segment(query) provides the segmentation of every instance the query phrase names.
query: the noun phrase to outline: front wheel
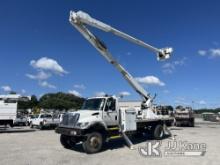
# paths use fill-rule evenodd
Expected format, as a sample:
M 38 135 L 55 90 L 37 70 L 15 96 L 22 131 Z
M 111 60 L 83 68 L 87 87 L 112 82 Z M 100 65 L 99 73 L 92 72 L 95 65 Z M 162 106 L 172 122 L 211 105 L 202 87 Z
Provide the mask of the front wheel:
M 92 132 L 94 133 L 87 134 L 87 138 L 86 141 L 84 141 L 82 145 L 83 145 L 83 148 L 85 152 L 90 154 L 99 152 L 102 148 L 103 144 L 103 138 L 101 134 L 97 132 Z
M 64 148 L 70 149 L 75 146 L 76 143 L 75 142 L 73 139 L 74 138 L 66 135 L 62 135 L 61 133 L 60 140 L 60 141 Z

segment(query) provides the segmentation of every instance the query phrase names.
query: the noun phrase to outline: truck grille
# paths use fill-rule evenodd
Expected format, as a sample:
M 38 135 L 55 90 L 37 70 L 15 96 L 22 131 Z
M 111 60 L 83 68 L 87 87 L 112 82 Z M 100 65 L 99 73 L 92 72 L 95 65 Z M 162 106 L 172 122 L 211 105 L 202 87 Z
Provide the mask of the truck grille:
M 63 115 L 63 119 L 61 123 L 61 125 L 66 126 L 75 126 L 78 120 L 80 115 L 78 113 L 74 114 L 70 113 L 67 113 Z

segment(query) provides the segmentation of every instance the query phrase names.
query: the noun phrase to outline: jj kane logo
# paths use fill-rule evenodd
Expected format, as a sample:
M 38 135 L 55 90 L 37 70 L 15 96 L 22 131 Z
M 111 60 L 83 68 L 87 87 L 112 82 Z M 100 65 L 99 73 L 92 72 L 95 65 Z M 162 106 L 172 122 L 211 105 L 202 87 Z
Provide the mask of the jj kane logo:
M 145 146 L 140 146 L 139 145 L 138 150 L 141 156 L 146 157 L 160 157 L 164 156 L 168 157 L 183 156 L 204 156 L 206 152 L 206 149 L 207 147 L 205 143 L 192 143 L 185 141 L 178 141 L 175 139 L 171 141 L 167 141 L 165 146 L 166 147 L 162 148 L 162 142 L 160 141 L 150 141 L 145 144 Z

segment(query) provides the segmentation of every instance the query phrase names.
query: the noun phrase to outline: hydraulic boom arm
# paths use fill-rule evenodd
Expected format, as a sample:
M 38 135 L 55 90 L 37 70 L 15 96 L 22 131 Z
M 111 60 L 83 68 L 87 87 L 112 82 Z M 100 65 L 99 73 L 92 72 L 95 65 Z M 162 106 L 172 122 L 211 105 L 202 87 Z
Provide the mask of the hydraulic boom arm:
M 116 35 L 136 44 L 144 47 L 156 53 L 157 55 L 157 59 L 159 60 L 168 59 L 170 56 L 172 52 L 172 48 L 167 48 L 159 49 L 152 46 L 127 34 L 116 29 L 110 26 L 91 17 L 88 14 L 81 11 L 76 12 L 72 11 L 71 10 L 69 20 L 72 25 L 93 45 L 101 54 L 107 61 L 116 67 L 116 68 L 123 76 L 128 82 L 135 90 L 138 93 L 142 96 L 145 102 L 145 105 L 149 107 L 151 105 L 152 99 L 150 96 L 140 84 L 122 67 L 113 57 L 103 42 L 87 29 L 85 25 L 89 25 L 93 27 L 97 28 L 106 32 L 111 32 Z

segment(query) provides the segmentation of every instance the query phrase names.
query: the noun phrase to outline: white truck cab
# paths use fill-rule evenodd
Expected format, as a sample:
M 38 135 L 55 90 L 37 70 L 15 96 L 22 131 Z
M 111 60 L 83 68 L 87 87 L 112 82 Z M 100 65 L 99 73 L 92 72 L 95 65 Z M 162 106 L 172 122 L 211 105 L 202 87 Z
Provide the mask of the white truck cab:
M 100 97 L 88 98 L 83 104 L 81 109 L 75 112 L 67 113 L 63 115 L 63 118 L 61 124 L 60 122 L 60 126 L 70 126 L 67 119 L 70 115 L 77 117 L 77 121 L 72 119 L 71 122 L 75 121 L 77 123 L 70 123 L 74 125 L 70 125 L 73 127 L 75 127 L 85 129 L 92 125 L 93 124 L 99 122 L 106 128 L 109 126 L 114 126 L 118 124 L 117 115 L 118 111 L 117 104 L 117 98 L 113 96 L 114 97 Z

